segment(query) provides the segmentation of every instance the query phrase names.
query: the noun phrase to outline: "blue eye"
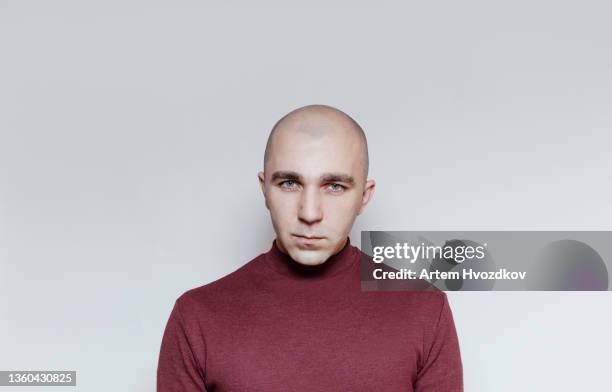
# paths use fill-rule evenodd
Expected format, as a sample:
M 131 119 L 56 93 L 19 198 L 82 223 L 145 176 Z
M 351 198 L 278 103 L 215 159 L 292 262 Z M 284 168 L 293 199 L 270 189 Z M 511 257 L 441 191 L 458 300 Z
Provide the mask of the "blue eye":
M 279 184 L 281 188 L 290 189 L 291 189 L 295 188 L 296 184 L 297 183 L 293 180 L 285 180 Z
M 336 193 L 340 192 L 344 190 L 344 186 L 341 185 L 336 183 L 333 183 L 329 185 L 332 192 Z

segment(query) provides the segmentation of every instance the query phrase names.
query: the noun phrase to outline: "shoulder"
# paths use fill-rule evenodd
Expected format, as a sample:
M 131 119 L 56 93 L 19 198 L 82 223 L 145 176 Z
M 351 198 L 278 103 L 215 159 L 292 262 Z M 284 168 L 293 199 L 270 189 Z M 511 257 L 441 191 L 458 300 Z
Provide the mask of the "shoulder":
M 434 290 L 432 291 L 414 292 L 419 303 L 419 306 L 423 312 L 423 317 L 427 319 L 429 324 L 436 325 L 442 314 L 448 306 L 448 300 L 447 295 L 444 291 L 438 290 Z
M 253 290 L 255 284 L 257 280 L 257 276 L 263 266 L 263 260 L 264 254 L 260 254 L 234 271 L 216 280 L 198 287 L 190 289 L 184 292 L 177 298 L 176 302 L 181 311 L 187 313 L 206 307 L 219 307 L 248 295 L 249 291 Z
M 393 302 L 397 305 L 407 305 L 412 308 L 419 309 L 428 313 L 434 313 L 441 310 L 448 301 L 447 298 L 447 294 L 443 291 L 436 289 L 422 291 L 408 290 L 386 291 L 379 291 L 380 295 L 385 296 L 385 301 Z
M 432 291 L 393 291 L 375 292 L 373 297 L 380 308 L 381 312 L 393 313 L 396 317 L 401 319 L 412 326 L 422 328 L 426 330 L 433 329 L 438 325 L 439 321 L 448 308 L 448 302 L 446 293 L 438 290 Z

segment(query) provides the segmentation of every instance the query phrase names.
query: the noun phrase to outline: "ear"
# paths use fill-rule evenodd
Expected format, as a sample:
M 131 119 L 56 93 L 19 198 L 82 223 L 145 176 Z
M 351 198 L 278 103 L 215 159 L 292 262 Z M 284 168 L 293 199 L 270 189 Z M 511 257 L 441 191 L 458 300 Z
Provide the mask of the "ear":
M 360 215 L 363 211 L 371 199 L 373 195 L 375 188 L 376 184 L 374 180 L 367 180 L 362 195 L 361 204 L 357 215 Z
M 265 175 L 263 171 L 259 171 L 257 175 L 259 181 L 260 187 L 264 197 L 266 207 L 269 211 L 268 201 L 267 200 L 265 188 Z

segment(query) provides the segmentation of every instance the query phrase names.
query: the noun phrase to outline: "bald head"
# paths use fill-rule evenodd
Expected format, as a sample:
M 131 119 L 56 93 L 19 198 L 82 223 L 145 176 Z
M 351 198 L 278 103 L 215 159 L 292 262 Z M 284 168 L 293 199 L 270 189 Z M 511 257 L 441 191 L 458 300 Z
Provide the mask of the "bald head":
M 264 171 L 274 150 L 277 140 L 281 134 L 284 138 L 293 134 L 306 137 L 315 140 L 319 140 L 329 136 L 340 136 L 348 143 L 357 143 L 362 166 L 363 180 L 367 179 L 369 164 L 367 141 L 366 137 L 362 128 L 355 120 L 345 113 L 333 107 L 324 105 L 309 105 L 294 110 L 283 117 L 275 124 L 270 133 L 266 146 L 264 157 Z
M 280 251 L 287 254 L 298 263 L 306 265 L 319 265 L 344 248 L 356 217 L 362 212 L 372 196 L 375 186 L 375 180 L 368 180 L 368 154 L 366 138 L 361 127 L 349 116 L 340 110 L 325 105 L 310 105 L 294 110 L 279 120 L 271 130 L 266 147 L 263 171 L 258 172 L 257 176 L 277 237 L 277 244 Z

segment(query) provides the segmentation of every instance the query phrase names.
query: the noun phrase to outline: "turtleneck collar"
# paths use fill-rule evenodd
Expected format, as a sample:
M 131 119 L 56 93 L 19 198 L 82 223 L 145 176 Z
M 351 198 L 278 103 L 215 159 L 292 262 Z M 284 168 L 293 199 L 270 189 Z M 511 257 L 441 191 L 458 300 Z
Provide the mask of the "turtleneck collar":
M 279 273 L 288 277 L 301 278 L 320 278 L 333 276 L 355 264 L 359 256 L 358 249 L 351 245 L 349 236 L 343 248 L 337 253 L 331 256 L 323 263 L 319 265 L 312 266 L 300 264 L 294 260 L 287 254 L 282 252 L 279 248 L 275 239 L 270 250 L 264 254 L 266 263 L 270 268 Z

